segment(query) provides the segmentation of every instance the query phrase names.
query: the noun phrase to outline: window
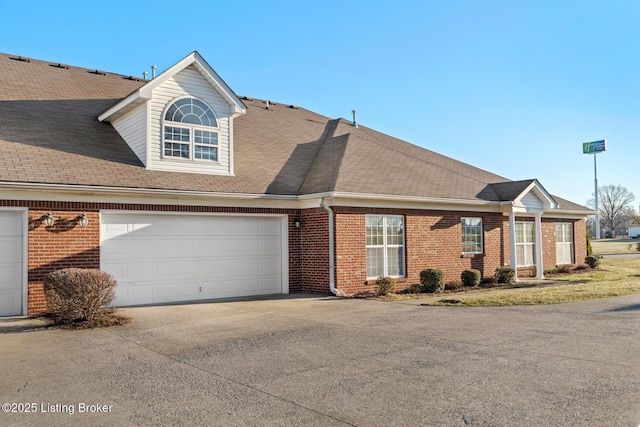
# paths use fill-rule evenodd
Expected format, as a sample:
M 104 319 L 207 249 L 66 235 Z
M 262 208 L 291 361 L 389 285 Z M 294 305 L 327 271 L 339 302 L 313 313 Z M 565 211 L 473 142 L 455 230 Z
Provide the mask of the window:
M 516 262 L 517 266 L 531 266 L 535 264 L 535 224 L 532 222 L 516 222 L 515 225 L 516 253 Z
M 470 217 L 466 218 L 464 216 L 461 220 L 462 226 L 462 252 L 466 254 L 476 254 L 483 253 L 483 242 L 482 223 L 482 219 Z
M 376 215 L 366 215 L 366 273 L 368 278 L 389 277 L 405 277 L 404 231 L 404 220 L 403 216 Z
M 573 245 L 573 223 L 556 223 L 556 264 L 560 265 L 565 264 L 573 264 L 574 260 Z
M 171 158 L 178 158 L 190 160 L 199 160 L 218 161 L 218 124 L 213 110 L 200 100 L 193 98 L 182 98 L 170 105 L 165 114 L 163 127 L 164 157 Z

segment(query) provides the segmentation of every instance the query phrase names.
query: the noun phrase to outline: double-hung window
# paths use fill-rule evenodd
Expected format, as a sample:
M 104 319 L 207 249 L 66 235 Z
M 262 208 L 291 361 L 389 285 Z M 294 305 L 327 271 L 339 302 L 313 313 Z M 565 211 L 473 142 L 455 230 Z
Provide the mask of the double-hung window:
M 532 222 L 515 222 L 515 229 L 516 251 L 516 262 L 517 266 L 531 266 L 535 264 L 535 224 Z
M 560 265 L 565 264 L 571 264 L 574 262 L 573 239 L 573 223 L 556 223 L 556 264 Z
M 405 277 L 405 254 L 404 231 L 404 217 L 395 215 L 366 215 L 366 273 L 368 278 L 389 277 Z
M 462 233 L 462 250 L 463 254 L 478 254 L 483 253 L 483 243 L 482 222 L 482 218 L 476 217 L 461 217 Z
M 213 110 L 203 102 L 194 98 L 182 98 L 171 104 L 164 115 L 163 130 L 163 153 L 165 158 L 177 158 L 189 160 L 197 160 L 218 161 L 218 124 Z

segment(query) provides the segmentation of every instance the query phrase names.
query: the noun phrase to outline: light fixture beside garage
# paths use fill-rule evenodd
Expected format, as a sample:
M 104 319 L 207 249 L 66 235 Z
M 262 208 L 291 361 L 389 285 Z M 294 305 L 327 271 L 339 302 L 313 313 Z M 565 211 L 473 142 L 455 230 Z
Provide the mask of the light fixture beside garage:
M 50 227 L 54 224 L 55 220 L 55 219 L 51 212 L 49 212 L 42 217 L 46 227 Z
M 81 215 L 76 218 L 77 222 L 79 223 L 81 227 L 86 227 L 88 224 L 89 219 L 88 218 L 85 213 L 82 213 Z
M 299 217 L 295 217 L 293 221 L 296 228 L 301 228 L 302 223 L 302 219 Z

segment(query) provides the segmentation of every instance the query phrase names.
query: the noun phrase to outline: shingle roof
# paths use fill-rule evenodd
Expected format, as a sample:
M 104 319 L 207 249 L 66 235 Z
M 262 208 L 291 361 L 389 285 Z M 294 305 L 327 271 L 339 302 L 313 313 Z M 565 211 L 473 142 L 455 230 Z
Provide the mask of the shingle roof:
M 111 125 L 97 120 L 98 115 L 143 85 L 147 81 L 77 67 L 59 68 L 57 64 L 39 60 L 19 61 L 12 55 L 0 54 L 0 181 L 232 193 L 265 194 L 291 196 L 329 192 L 355 193 L 485 201 L 509 200 L 516 185 L 507 179 L 362 126 L 356 128 L 344 119 L 333 120 L 302 108 L 271 103 L 268 110 L 262 100 L 242 98 L 248 112 L 234 120 L 234 176 L 225 176 L 168 172 L 147 170 Z M 581 206 L 556 198 L 563 208 L 587 210 Z M 501 187 L 490 186 L 497 183 L 506 183 Z

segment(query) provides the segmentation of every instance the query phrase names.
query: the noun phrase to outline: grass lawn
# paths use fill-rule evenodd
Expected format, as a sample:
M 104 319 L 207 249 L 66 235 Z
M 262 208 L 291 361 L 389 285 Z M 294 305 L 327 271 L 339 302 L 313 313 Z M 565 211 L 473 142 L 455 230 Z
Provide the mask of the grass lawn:
M 607 239 L 591 240 L 591 243 L 594 255 L 605 254 L 639 253 L 637 249 L 637 244 L 640 243 L 640 239 L 624 238 L 616 238 L 612 239 Z
M 601 260 L 600 268 L 583 272 L 555 277 L 551 279 L 561 283 L 552 285 L 541 283 L 535 284 L 519 283 L 516 288 L 488 292 L 482 290 L 445 295 L 441 299 L 431 302 L 425 302 L 424 305 L 488 306 L 538 305 L 571 302 L 619 296 L 640 293 L 640 258 L 628 259 L 605 259 Z

